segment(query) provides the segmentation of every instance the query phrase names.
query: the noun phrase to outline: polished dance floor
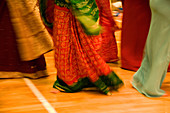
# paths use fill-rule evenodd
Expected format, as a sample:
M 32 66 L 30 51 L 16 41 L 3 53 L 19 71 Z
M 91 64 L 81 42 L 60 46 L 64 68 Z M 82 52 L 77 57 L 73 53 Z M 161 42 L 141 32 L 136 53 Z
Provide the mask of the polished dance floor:
M 170 113 L 170 95 L 166 97 L 154 98 L 148 98 L 139 93 L 134 89 L 132 88 L 131 81 L 132 77 L 135 72 L 121 69 L 120 66 L 120 62 L 116 63 L 109 63 L 110 67 L 122 78 L 125 84 L 118 92 L 113 92 L 113 96 L 108 96 L 104 95 L 99 92 L 94 88 L 87 88 L 80 92 L 74 93 L 60 93 L 56 94 L 49 92 L 52 90 L 52 86 L 56 78 L 56 70 L 54 66 L 53 51 L 45 55 L 46 58 L 48 71 L 50 76 L 46 78 L 43 78 L 35 80 L 27 79 L 28 78 L 20 79 L 0 79 L 0 113 Z M 162 87 L 165 91 L 170 92 L 170 73 L 168 73 Z M 116 34 L 119 48 L 120 50 L 120 33 L 119 30 Z

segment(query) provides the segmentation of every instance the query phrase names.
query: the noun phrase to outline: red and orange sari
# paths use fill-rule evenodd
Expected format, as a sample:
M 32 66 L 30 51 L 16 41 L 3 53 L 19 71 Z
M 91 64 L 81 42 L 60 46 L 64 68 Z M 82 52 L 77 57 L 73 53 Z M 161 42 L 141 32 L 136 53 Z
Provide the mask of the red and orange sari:
M 111 10 L 110 7 L 110 1 L 108 0 L 95 0 L 98 6 L 99 10 L 99 15 L 100 21 L 99 21 L 104 30 L 101 35 L 102 35 L 102 42 L 101 47 L 98 52 L 101 56 L 106 62 L 113 62 L 118 61 L 118 52 L 117 45 L 114 33 L 116 25 L 116 24 L 112 16 Z
M 76 92 L 82 90 L 82 88 L 86 87 L 95 86 L 99 88 L 103 93 L 108 94 L 109 90 L 108 91 L 108 86 L 114 86 L 112 87 L 117 88 L 124 83 L 119 78 L 110 68 L 100 56 L 97 52 L 96 49 L 97 51 L 98 46 L 100 46 L 100 41 L 101 35 L 95 36 L 86 35 L 80 23 L 75 17 L 72 12 L 69 8 L 68 3 L 63 0 L 56 0 L 55 3 L 54 12 L 53 33 L 53 38 L 55 55 L 55 63 L 57 70 L 57 79 L 53 86 L 55 88 L 56 88 L 61 91 L 68 92 Z

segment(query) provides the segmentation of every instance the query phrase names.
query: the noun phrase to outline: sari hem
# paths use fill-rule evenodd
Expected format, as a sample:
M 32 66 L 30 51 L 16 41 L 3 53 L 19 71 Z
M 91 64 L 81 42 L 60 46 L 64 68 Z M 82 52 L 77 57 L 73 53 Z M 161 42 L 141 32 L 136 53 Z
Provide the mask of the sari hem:
M 114 72 L 109 73 L 111 74 L 100 76 L 98 80 L 94 82 L 91 82 L 89 78 L 87 77 L 79 79 L 78 82 L 75 83 L 71 85 L 66 85 L 68 84 L 64 83 L 64 81 L 57 77 L 57 79 L 53 86 L 53 88 L 55 88 L 61 91 L 62 92 L 72 93 L 80 91 L 84 88 L 92 87 L 96 87 L 95 86 L 99 88 L 104 94 L 107 94 L 109 91 L 108 87 L 111 86 L 113 90 L 116 90 L 122 86 L 123 86 L 124 83 L 123 82 Z

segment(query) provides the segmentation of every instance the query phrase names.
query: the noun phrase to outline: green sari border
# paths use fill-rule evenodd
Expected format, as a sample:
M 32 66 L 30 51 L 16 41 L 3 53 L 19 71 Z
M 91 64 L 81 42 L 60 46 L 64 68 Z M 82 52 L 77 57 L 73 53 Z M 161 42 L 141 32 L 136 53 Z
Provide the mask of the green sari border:
M 109 88 L 107 87 L 111 86 L 112 88 L 112 89 L 116 90 L 121 87 L 124 83 L 123 82 L 116 74 L 117 73 L 111 72 L 110 74 L 101 76 L 99 78 L 97 81 L 92 83 L 93 82 L 90 82 L 89 78 L 86 77 L 84 78 L 79 79 L 78 82 L 74 83 L 74 84 L 69 86 L 63 81 L 57 77 L 57 79 L 54 84 L 53 87 L 54 88 L 55 88 L 61 91 L 61 92 L 65 92 L 70 93 L 81 91 L 84 88 L 91 87 L 95 87 L 95 86 L 105 94 L 107 94 L 109 92 Z

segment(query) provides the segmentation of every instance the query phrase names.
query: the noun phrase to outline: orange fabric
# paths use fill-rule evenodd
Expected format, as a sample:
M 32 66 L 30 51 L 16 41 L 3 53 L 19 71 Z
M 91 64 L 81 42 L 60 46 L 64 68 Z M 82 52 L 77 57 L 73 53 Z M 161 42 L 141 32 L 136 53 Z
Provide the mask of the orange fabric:
M 114 31 L 116 24 L 114 20 L 113 19 L 110 7 L 110 3 L 109 0 L 96 0 L 97 6 L 98 4 L 99 12 L 100 21 L 99 21 L 104 30 L 103 31 L 101 35 L 102 35 L 102 42 L 101 47 L 98 51 L 98 52 L 106 62 L 114 62 L 118 60 L 118 56 L 117 55 L 118 53 L 116 40 L 114 35 Z
M 76 82 L 81 78 L 88 77 L 93 82 L 97 81 L 99 78 L 99 76 L 106 75 L 108 75 L 111 71 L 110 67 L 109 67 L 96 51 L 97 48 L 100 47 L 100 40 L 101 36 L 88 36 L 84 33 L 82 28 L 80 24 L 74 17 L 71 13 L 69 9 L 62 7 L 62 8 L 56 5 L 55 7 L 54 16 L 54 29 L 53 36 L 55 55 L 55 59 L 58 77 L 62 80 L 68 85 L 71 85 Z

